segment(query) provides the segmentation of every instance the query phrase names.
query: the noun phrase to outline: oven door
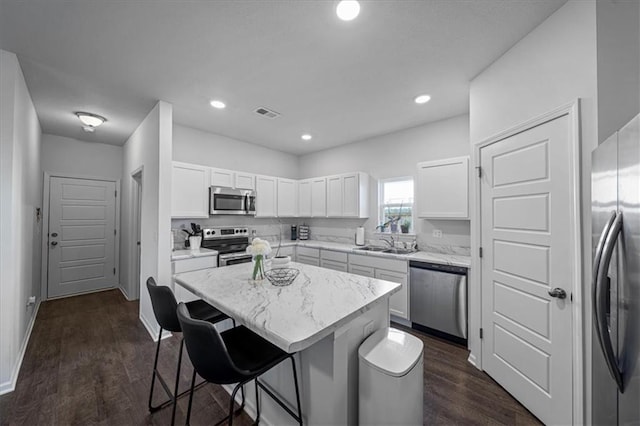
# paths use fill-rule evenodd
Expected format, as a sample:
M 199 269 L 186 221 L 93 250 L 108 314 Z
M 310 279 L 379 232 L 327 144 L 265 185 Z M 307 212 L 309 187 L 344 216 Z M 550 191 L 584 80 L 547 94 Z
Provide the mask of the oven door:
M 244 263 L 250 263 L 252 260 L 252 256 L 249 254 L 224 254 L 219 256 L 219 267 L 228 266 Z

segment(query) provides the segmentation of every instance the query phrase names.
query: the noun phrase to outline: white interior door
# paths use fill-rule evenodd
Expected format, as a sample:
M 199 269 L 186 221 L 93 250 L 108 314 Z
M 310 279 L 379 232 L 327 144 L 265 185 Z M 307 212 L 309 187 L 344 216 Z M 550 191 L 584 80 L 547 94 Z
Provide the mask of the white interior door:
M 481 203 L 482 279 L 483 369 L 546 424 L 572 424 L 572 313 L 571 294 L 572 276 L 570 230 L 572 225 L 570 161 L 569 118 L 565 115 L 482 148 L 480 152 L 482 175 L 480 194 Z M 551 297 L 549 293 L 554 287 L 566 291 L 566 298 Z
M 97 180 L 51 177 L 50 182 L 48 261 L 48 297 L 62 296 L 114 287 L 118 283 L 115 268 L 115 225 L 116 205 L 115 182 Z

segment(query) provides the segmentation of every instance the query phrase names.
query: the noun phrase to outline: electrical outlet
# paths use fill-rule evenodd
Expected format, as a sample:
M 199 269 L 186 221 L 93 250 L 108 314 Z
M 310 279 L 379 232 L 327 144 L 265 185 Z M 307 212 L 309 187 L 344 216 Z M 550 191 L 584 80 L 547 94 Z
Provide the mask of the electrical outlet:
M 432 233 L 432 236 L 435 238 L 442 238 L 443 234 L 441 230 L 434 229 Z
M 371 321 L 366 324 L 365 325 L 363 331 L 364 337 L 366 338 L 371 335 L 374 331 L 374 325 L 375 325 L 374 321 Z
M 35 305 L 36 300 L 35 296 L 30 296 L 28 299 L 27 306 Z

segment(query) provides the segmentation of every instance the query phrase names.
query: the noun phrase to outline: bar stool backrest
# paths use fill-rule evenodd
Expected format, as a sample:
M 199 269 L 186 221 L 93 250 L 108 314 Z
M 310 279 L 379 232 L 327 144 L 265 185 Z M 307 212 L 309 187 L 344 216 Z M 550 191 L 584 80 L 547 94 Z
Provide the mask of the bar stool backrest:
M 229 384 L 239 382 L 248 376 L 238 369 L 232 361 L 224 342 L 214 325 L 191 317 L 185 303 L 180 303 L 177 310 L 177 314 L 183 333 L 184 339 L 190 359 L 197 373 L 208 382 L 219 384 Z
M 156 320 L 162 329 L 172 332 L 181 332 L 181 328 L 176 314 L 177 302 L 173 293 L 169 287 L 165 286 L 158 286 L 153 277 L 149 277 L 146 283 L 149 292 L 154 313 Z

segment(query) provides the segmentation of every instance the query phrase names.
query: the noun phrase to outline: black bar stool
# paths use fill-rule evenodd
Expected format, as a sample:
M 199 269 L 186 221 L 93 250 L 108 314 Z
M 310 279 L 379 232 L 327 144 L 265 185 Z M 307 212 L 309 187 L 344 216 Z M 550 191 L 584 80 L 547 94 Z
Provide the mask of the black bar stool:
M 231 395 L 229 414 L 215 425 L 219 425 L 228 419 L 228 425 L 232 426 L 233 418 L 233 407 L 236 393 L 245 384 L 255 379 L 256 401 L 256 417 L 255 424 L 259 424 L 260 414 L 258 388 L 263 389 L 270 396 L 302 426 L 302 417 L 299 392 L 295 362 L 293 355 L 285 352 L 243 326 L 239 326 L 221 333 L 210 323 L 193 318 L 185 304 L 180 302 L 177 312 L 189 356 L 194 367 L 194 371 L 191 384 L 194 388 L 196 372 L 207 381 L 216 384 L 228 384 L 237 383 Z M 288 358 L 291 360 L 297 401 L 297 414 L 260 382 L 258 377 L 283 361 Z M 187 426 L 189 423 L 193 394 L 190 395 L 187 416 Z
M 176 313 L 177 302 L 173 293 L 169 287 L 157 285 L 153 277 L 149 277 L 146 284 L 149 292 L 155 317 L 160 327 L 153 369 L 149 400 L 149 412 L 154 412 L 173 403 L 171 424 L 174 425 L 176 410 L 176 400 L 180 397 L 193 390 L 193 386 L 178 395 L 178 388 L 184 342 L 181 338 L 174 390 L 173 393 L 157 369 L 162 333 L 163 329 L 172 332 L 182 332 Z M 201 299 L 184 304 L 191 316 L 212 324 L 230 318 Z M 152 406 L 153 393 L 156 376 L 169 397 L 165 402 L 156 406 Z M 206 383 L 206 381 L 198 385 Z

